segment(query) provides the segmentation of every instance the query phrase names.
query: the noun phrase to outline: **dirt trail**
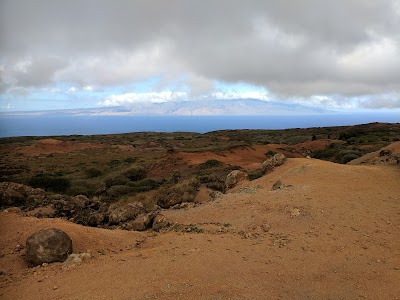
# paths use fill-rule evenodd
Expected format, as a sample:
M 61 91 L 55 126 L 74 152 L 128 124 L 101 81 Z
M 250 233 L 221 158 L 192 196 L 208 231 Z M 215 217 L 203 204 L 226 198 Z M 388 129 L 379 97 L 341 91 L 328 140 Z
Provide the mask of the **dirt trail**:
M 0 299 L 7 299 L 302 299 L 400 299 L 400 168 L 386 166 L 361 166 L 339 165 L 312 159 L 289 159 L 287 163 L 268 175 L 236 188 L 217 200 L 191 209 L 165 211 L 165 215 L 173 222 L 192 226 L 194 232 L 183 232 L 178 224 L 166 233 L 110 231 L 84 227 L 61 220 L 44 220 L 23 217 L 10 213 L 0 213 L 1 247 L 0 270 L 6 274 L 0 277 Z M 59 264 L 27 270 L 19 253 L 10 254 L 16 243 L 22 243 L 26 236 L 38 229 L 48 226 L 62 228 L 73 238 L 75 252 L 91 250 L 96 256 L 88 262 L 69 270 L 63 270 Z M 272 184 L 279 179 L 287 186 L 282 190 L 271 191 Z

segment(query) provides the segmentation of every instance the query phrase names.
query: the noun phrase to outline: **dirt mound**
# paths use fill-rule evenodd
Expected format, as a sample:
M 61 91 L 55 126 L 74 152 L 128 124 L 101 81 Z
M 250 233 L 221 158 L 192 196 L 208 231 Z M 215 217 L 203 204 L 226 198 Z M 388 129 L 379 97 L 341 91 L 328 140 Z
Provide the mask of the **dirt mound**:
M 358 166 L 340 165 L 313 159 L 289 159 L 284 165 L 264 177 L 239 186 L 213 201 L 188 210 L 165 210 L 162 214 L 173 224 L 167 232 L 132 232 L 84 227 L 57 219 L 39 219 L 0 212 L 0 231 L 2 239 L 0 261 L 0 299 L 299 299 L 399 299 L 400 289 L 400 222 L 398 216 L 400 205 L 400 174 L 397 169 L 385 166 Z M 52 264 L 47 267 L 28 269 L 21 255 L 26 237 L 38 230 L 51 227 L 60 228 L 72 238 L 75 252 L 92 252 L 95 258 L 69 270 L 63 270 L 60 264 Z M 285 188 L 272 191 L 272 185 L 278 180 L 285 182 Z
M 396 164 L 400 165 L 400 142 L 395 142 L 377 151 L 369 153 L 359 158 L 353 160 L 348 163 L 349 165 L 372 164 L 376 165 L 379 164 L 385 164 L 396 165 Z
M 330 144 L 335 143 L 343 143 L 343 141 L 340 141 L 328 139 L 321 139 L 319 140 L 311 140 L 295 145 L 294 147 L 296 150 L 304 155 L 307 155 L 313 152 L 327 148 Z
M 72 142 L 62 141 L 54 139 L 44 139 L 38 141 L 32 145 L 28 146 L 20 147 L 15 150 L 16 152 L 29 155 L 51 154 L 54 153 L 66 153 L 81 150 L 95 148 L 100 148 L 105 147 L 104 145 L 92 143 L 88 143 Z

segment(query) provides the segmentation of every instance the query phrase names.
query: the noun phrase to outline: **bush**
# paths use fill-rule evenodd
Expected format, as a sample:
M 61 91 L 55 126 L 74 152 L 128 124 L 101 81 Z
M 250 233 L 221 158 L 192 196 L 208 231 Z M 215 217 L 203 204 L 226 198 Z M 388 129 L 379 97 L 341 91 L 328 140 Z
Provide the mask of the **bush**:
M 28 184 L 33 187 L 36 188 L 42 188 L 48 191 L 50 191 L 58 193 L 65 193 L 66 191 L 70 186 L 70 180 L 66 178 L 62 177 L 60 177 L 50 174 L 38 174 L 28 180 Z
M 103 174 L 102 171 L 96 168 L 92 167 L 93 168 L 89 168 L 85 170 L 85 171 L 87 178 L 93 178 L 101 176 Z
M 124 161 L 124 162 L 129 163 L 133 163 L 137 161 L 139 159 L 136 157 L 127 157 L 129 158 L 125 158 Z
M 124 176 L 131 181 L 138 181 L 143 179 L 146 177 L 147 173 L 145 169 L 141 167 L 133 167 L 122 173 L 123 177 Z
M 88 197 L 90 197 L 95 196 L 97 188 L 95 184 L 88 182 L 84 180 L 74 180 L 76 181 L 72 181 L 70 186 L 68 190 L 67 189 L 67 194 L 74 196 L 79 195 L 84 195 Z
M 263 170 L 258 170 L 256 171 L 255 171 L 251 173 L 249 173 L 249 181 L 251 181 L 259 178 L 263 176 L 265 174 L 261 171 Z
M 207 161 L 203 163 L 198 166 L 200 170 L 201 169 L 202 170 L 211 168 L 221 166 L 223 163 L 217 160 L 213 159 L 209 160 L 207 160 Z
M 352 154 L 348 154 L 344 155 L 341 159 L 341 163 L 344 164 L 345 164 L 351 161 L 360 157 L 360 155 Z
M 115 175 L 117 176 L 111 176 L 106 178 L 105 181 L 105 185 L 108 189 L 109 188 L 116 185 L 124 185 L 129 181 L 125 176 L 119 175 Z
M 355 150 L 340 150 L 335 157 L 335 161 L 339 162 L 340 163 L 345 164 L 348 162 L 361 156 L 361 154 L 359 151 Z
M 133 192 L 134 192 L 134 188 L 124 185 L 115 185 L 106 190 L 109 197 L 113 198 L 117 198 L 122 196 L 127 195 Z
M 150 179 L 144 179 L 139 181 L 133 182 L 128 182 L 126 185 L 133 188 L 132 192 L 139 193 L 144 192 L 158 188 L 160 185 L 160 183 L 154 180 Z
M 268 150 L 264 155 L 268 157 L 273 156 L 277 154 L 277 152 L 270 150 Z

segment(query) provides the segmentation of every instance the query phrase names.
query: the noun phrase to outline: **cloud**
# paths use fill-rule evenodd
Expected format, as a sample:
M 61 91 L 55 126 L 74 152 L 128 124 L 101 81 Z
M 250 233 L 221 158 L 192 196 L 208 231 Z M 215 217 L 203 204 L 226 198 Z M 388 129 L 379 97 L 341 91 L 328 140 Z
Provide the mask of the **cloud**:
M 98 104 L 104 106 L 114 106 L 127 105 L 140 102 L 161 103 L 166 102 L 184 100 L 188 98 L 188 94 L 184 92 L 178 92 L 167 91 L 163 92 L 156 93 L 158 92 L 146 93 L 129 93 L 114 95 L 109 96 L 108 98 Z
M 174 95 L 184 92 L 189 99 L 225 92 L 215 89 L 214 82 L 245 83 L 268 90 L 268 98 L 274 97 L 283 101 L 302 101 L 312 105 L 321 105 L 333 107 L 397 107 L 400 90 L 400 4 L 399 0 L 382 0 L 378 1 L 350 0 L 327 1 L 313 0 L 294 1 L 254 0 L 243 1 L 235 0 L 202 1 L 174 0 L 123 1 L 119 0 L 55 1 L 1 0 L 0 5 L 0 93 L 66 84 L 88 92 L 87 86 L 105 89 L 145 81 L 158 76 L 159 80 L 152 93 L 145 94 L 129 89 L 115 96 L 106 97 L 102 103 L 138 101 L 175 101 Z

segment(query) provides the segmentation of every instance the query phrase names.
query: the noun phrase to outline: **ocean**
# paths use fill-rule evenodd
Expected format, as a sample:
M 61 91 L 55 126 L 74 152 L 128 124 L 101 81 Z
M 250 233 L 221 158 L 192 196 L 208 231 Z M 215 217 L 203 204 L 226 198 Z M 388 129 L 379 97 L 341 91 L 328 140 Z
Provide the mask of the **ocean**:
M 317 115 L 279 116 L 81 116 L 64 115 L 40 116 L 16 116 L 4 115 L 0 116 L 0 137 L 29 136 L 85 135 L 126 133 L 131 132 L 194 132 L 203 133 L 211 131 L 229 129 L 278 129 L 318 127 L 352 125 L 377 122 L 400 123 L 400 117 L 399 113 L 387 113 L 375 114 L 347 114 Z

